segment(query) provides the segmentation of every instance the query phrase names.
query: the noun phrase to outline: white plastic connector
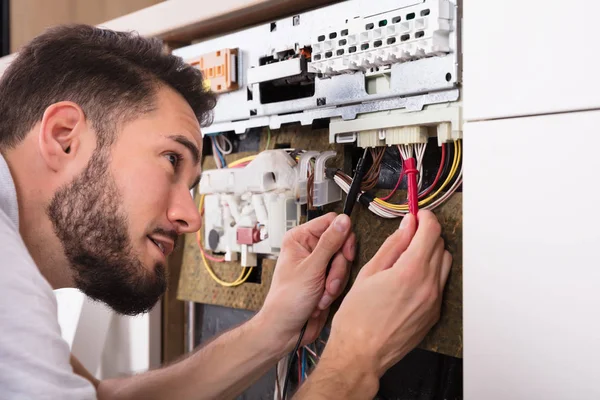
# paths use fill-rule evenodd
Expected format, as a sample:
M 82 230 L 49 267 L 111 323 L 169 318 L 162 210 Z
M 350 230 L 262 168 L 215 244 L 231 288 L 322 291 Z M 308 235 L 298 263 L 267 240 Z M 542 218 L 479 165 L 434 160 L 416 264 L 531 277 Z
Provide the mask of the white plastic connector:
M 462 138 L 463 136 L 461 130 L 452 130 L 452 124 L 446 122 L 440 123 L 437 127 L 437 131 L 438 145 L 440 146 L 444 143 L 450 143 Z
M 410 126 L 404 127 L 390 128 L 386 129 L 386 145 L 412 144 L 421 143 L 427 143 L 429 138 L 427 128 L 423 126 Z
M 325 174 L 325 163 L 331 158 L 335 157 L 337 153 L 333 151 L 322 152 L 316 159 L 315 164 L 315 175 L 313 195 L 313 206 L 318 207 L 341 200 L 342 196 L 341 189 L 333 180 L 326 177 Z
M 338 137 L 349 138 L 353 137 L 359 138 L 363 133 L 369 137 L 373 138 L 373 132 L 385 131 L 385 140 L 388 145 L 408 142 L 408 139 L 393 139 L 395 129 L 410 127 L 436 127 L 439 145 L 462 138 L 462 109 L 461 102 L 430 105 L 426 106 L 420 111 L 409 111 L 405 109 L 399 109 L 358 115 L 356 119 L 350 120 L 344 120 L 340 118 L 331 120 L 329 129 L 330 135 L 330 143 L 339 142 Z M 417 134 L 409 143 L 422 143 L 424 139 Z M 365 141 L 357 141 L 358 147 L 371 147 L 362 145 Z
M 319 155 L 319 152 L 313 151 L 309 151 L 304 153 L 300 156 L 299 165 L 299 173 L 297 183 L 295 188 L 296 198 L 298 204 L 307 204 L 307 183 L 308 179 L 307 177 L 309 165 L 310 161 L 314 158 Z
M 367 131 L 357 132 L 357 143 L 358 147 L 365 148 L 370 148 L 377 147 L 385 145 L 385 138 L 382 140 L 380 137 L 380 131 L 376 130 L 371 130 Z
M 257 254 L 277 255 L 280 250 L 285 232 L 299 224 L 301 206 L 297 201 L 297 191 L 304 191 L 304 202 L 306 202 L 306 193 L 307 173 L 311 159 L 315 158 L 315 178 L 314 197 L 316 206 L 327 204 L 341 199 L 341 189 L 332 181 L 325 177 L 325 162 L 335 156 L 336 152 L 308 152 L 303 154 L 298 165 L 285 150 L 269 150 L 261 153 L 244 168 L 203 171 L 199 192 L 204 195 L 204 247 L 219 253 L 224 253 L 227 261 L 236 259 L 240 256 L 242 266 L 256 266 Z

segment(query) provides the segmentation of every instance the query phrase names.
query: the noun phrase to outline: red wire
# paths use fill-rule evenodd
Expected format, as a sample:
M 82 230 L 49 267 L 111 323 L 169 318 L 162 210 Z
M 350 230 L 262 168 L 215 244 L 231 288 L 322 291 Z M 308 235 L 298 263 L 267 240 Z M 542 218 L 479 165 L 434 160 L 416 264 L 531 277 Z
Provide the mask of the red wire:
M 381 200 L 386 201 L 390 199 L 392 197 L 399 187 L 404 176 L 404 169 L 402 169 L 401 174 L 400 172 L 399 178 L 395 186 L 391 192 L 387 195 L 385 197 L 381 198 Z M 400 154 L 400 160 L 402 164 L 402 157 Z
M 199 247 L 204 256 L 209 260 L 215 262 L 225 262 L 224 257 L 217 258 L 206 253 L 201 243 L 199 241 L 198 243 Z
M 393 190 L 387 195 L 385 197 L 381 198 L 381 200 L 386 201 L 392 197 L 397 190 L 405 174 L 403 169 L 400 174 L 399 178 Z
M 433 183 L 430 185 L 428 189 L 420 194 L 419 193 L 419 198 L 422 198 L 429 194 L 434 188 L 438 182 L 441 176 L 444 166 L 446 155 L 446 144 L 442 144 L 442 154 L 441 159 L 440 166 L 437 173 Z

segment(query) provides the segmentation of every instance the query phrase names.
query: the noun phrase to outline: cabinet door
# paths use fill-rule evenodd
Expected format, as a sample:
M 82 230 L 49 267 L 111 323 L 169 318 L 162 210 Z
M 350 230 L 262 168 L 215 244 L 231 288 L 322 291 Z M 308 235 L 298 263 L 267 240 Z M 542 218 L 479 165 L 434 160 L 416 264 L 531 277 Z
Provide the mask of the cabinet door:
M 545 399 L 599 399 L 598 360 L 600 345 L 600 215 L 598 211 L 600 158 L 600 111 L 467 123 L 465 127 L 464 180 L 464 262 L 463 266 L 464 310 L 464 368 L 465 400 Z
M 463 34 L 465 115 L 468 120 L 528 115 L 595 108 L 600 108 L 600 62 L 598 24 L 600 12 L 600 1 L 577 0 L 561 2 L 543 0 L 506 0 L 498 1 L 464 0 Z

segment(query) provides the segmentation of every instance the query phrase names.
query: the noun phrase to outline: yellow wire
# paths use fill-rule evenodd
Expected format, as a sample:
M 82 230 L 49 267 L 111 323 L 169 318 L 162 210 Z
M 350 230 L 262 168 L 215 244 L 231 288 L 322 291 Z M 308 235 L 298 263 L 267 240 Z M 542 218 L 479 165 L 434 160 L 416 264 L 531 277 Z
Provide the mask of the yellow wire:
M 210 266 L 203 252 L 201 252 L 201 256 L 205 267 L 212 279 L 221 285 L 227 287 L 231 287 L 238 286 L 246 282 L 252 271 L 253 267 L 246 268 L 242 269 L 241 273 L 235 281 L 231 282 L 224 281 L 217 276 Z M 200 212 L 202 211 L 204 203 L 204 199 L 205 195 L 201 195 L 199 207 Z M 202 227 L 199 232 L 199 245 L 203 244 L 203 238 L 201 233 Z
M 248 156 L 230 163 L 229 162 L 228 167 L 233 167 L 243 163 L 251 161 L 255 159 L 256 157 L 256 155 L 251 155 L 253 156 Z
M 456 151 L 454 153 L 453 161 L 450 172 L 448 176 L 444 182 L 437 191 L 419 202 L 419 206 L 422 206 L 426 204 L 436 197 L 448 184 L 452 179 L 456 173 L 458 169 L 459 162 L 461 154 L 461 148 L 460 141 L 454 141 Z M 408 205 L 400 205 L 389 203 L 376 197 L 374 201 L 383 206 L 389 208 L 396 210 L 408 210 Z

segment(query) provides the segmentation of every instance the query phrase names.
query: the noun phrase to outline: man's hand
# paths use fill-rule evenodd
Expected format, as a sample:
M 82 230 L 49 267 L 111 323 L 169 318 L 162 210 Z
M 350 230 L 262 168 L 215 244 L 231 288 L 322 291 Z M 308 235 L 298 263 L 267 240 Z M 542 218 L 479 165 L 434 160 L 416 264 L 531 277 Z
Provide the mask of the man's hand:
M 377 389 L 378 380 L 386 370 L 402 358 L 419 343 L 430 329 L 439 319 L 442 295 L 453 259 L 444 248 L 444 241 L 440 236 L 441 228 L 435 216 L 429 211 L 419 211 L 419 229 L 413 215 L 405 216 L 400 228 L 388 238 L 374 257 L 361 270 L 353 286 L 333 319 L 331 335 L 317 368 L 297 397 L 314 399 L 335 397 L 348 399 L 373 397 Z M 344 378 L 349 370 L 352 376 Z
M 299 226 L 289 231 L 285 235 L 269 292 L 263 307 L 257 316 L 270 326 L 277 339 L 286 351 L 291 350 L 304 323 L 309 319 L 309 323 L 302 344 L 310 343 L 315 340 L 326 321 L 330 305 L 342 292 L 348 280 L 348 265 L 355 257 L 355 235 L 351 231 L 349 216 L 330 213 Z M 332 258 L 333 262 L 326 283 L 326 268 Z

